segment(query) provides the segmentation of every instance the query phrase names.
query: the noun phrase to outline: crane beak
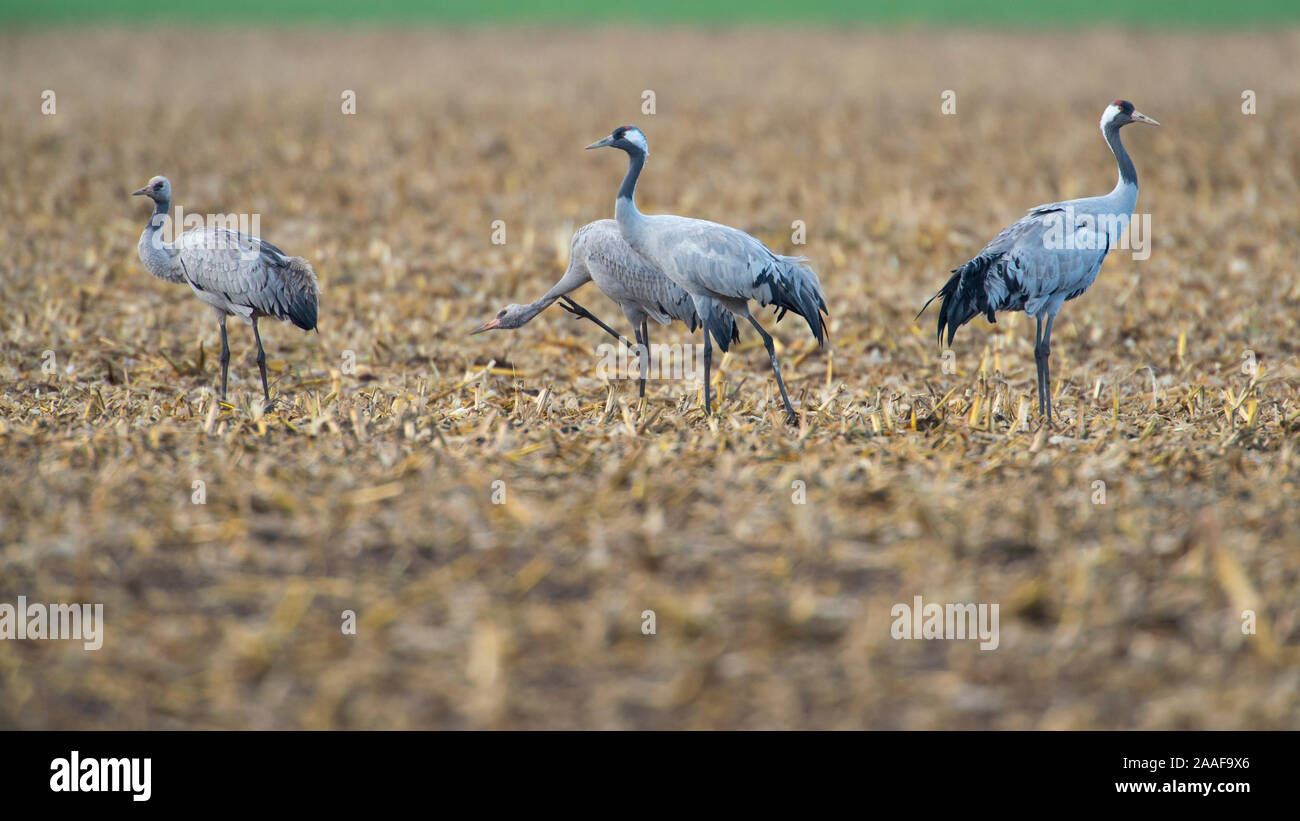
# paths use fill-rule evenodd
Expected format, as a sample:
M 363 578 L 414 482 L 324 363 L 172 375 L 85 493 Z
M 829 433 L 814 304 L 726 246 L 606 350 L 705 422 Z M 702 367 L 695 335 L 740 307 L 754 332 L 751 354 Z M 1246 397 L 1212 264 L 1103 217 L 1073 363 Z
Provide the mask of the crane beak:
M 1135 110 L 1131 116 L 1133 121 L 1146 123 L 1157 126 L 1161 124 L 1154 119 Z
M 499 318 L 495 317 L 479 326 L 478 328 L 471 332 L 471 335 L 476 335 L 491 330 L 499 328 L 500 324 Z
M 133 192 L 132 191 L 132 196 L 146 195 L 150 192 L 147 186 Z
M 608 136 L 587 146 L 586 150 L 609 146 L 613 143 L 613 136 Z

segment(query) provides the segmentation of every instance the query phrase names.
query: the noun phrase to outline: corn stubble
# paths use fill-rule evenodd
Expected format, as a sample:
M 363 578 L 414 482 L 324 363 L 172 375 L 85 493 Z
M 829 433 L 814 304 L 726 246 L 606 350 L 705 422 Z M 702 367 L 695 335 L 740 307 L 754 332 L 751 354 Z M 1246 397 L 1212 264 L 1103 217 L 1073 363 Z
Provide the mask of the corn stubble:
M 460 727 L 1297 728 L 1300 373 L 1297 362 L 1300 87 L 1295 33 L 1241 35 L 685 32 L 275 33 L 187 33 L 197 44 L 162 75 L 133 48 L 129 32 L 9 33 L 4 110 L 37 110 L 30 88 L 58 89 L 58 114 L 8 117 L 0 151 L 0 345 L 0 598 L 105 602 L 106 644 L 94 654 L 60 642 L 12 642 L 0 649 L 0 726 L 24 728 L 455 728 Z M 786 428 L 762 347 L 750 331 L 716 369 L 718 416 L 705 419 L 695 387 L 657 380 L 639 408 L 634 383 L 595 379 L 601 331 L 553 308 L 522 331 L 470 338 L 467 331 L 508 302 L 534 300 L 560 275 L 572 228 L 611 213 L 619 169 L 583 155 L 585 140 L 614 121 L 638 122 L 655 141 L 641 207 L 726 221 L 818 266 L 832 312 L 829 354 L 788 321 L 772 327 L 800 424 Z M 1113 254 L 1094 289 L 1063 312 L 1053 341 L 1056 430 L 1037 428 L 1031 321 L 1016 316 L 962 328 L 947 374 L 929 322 L 912 319 L 936 281 L 1031 204 L 1109 190 L 1114 168 L 1095 131 L 1097 102 L 1123 93 L 1161 113 L 1165 128 L 1130 139 L 1157 245 L 1146 262 Z M 256 211 L 279 246 L 312 260 L 323 284 L 319 337 L 264 324 L 275 408 L 261 408 L 250 329 L 232 322 L 230 406 L 215 402 L 217 329 L 189 294 L 151 279 L 134 256 L 145 213 L 125 194 L 151 173 L 168 173 L 192 211 Z M 891 640 L 889 608 L 914 597 L 1001 603 L 1001 646 Z M 661 113 L 639 117 L 639 91 L 603 69 L 615 54 L 645 68 Z M 1255 118 L 1239 113 L 1238 61 L 1270 80 Z M 1106 54 L 1122 61 L 1124 86 L 1056 63 Z M 576 298 L 626 334 L 618 311 L 587 285 Z M 357 89 L 357 115 L 339 113 L 340 90 Z M 794 219 L 807 222 L 808 246 L 789 245 Z M 957 116 L 938 112 L 959 77 Z M 356 611 L 357 636 L 340 632 L 342 611 Z M 1256 634 L 1242 635 L 1242 610 L 1259 614 Z M 506 221 L 506 245 L 489 241 L 496 219 Z M 656 634 L 642 634 L 643 610 L 655 611 Z M 680 325 L 655 341 L 690 342 Z

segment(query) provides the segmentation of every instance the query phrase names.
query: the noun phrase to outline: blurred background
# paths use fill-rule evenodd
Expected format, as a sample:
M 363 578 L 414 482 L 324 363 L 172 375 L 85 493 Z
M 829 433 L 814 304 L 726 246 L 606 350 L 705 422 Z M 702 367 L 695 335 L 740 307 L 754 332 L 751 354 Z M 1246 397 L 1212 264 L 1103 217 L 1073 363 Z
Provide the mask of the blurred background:
M 87 653 L 78 642 L 0 641 L 0 728 L 1300 728 L 1300 457 L 1300 277 L 1300 6 L 1279 0 L 1057 3 L 495 2 L 0 3 L 0 601 L 103 602 L 104 648 Z M 728 222 L 814 264 L 829 296 L 832 342 L 821 352 L 794 321 L 772 326 L 802 426 L 782 427 L 764 350 L 749 331 L 719 367 L 720 416 L 704 420 L 693 387 L 660 380 L 639 413 L 633 384 L 596 378 L 602 332 L 552 308 L 519 332 L 467 335 L 506 303 L 536 300 L 563 272 L 573 229 L 611 214 L 623 159 L 582 147 L 630 121 L 645 129 L 652 151 L 637 197 L 642 208 Z M 1059 429 L 1022 428 L 1017 409 L 1033 398 L 1033 323 L 1018 315 L 963 327 L 947 372 L 921 304 L 995 233 L 1037 203 L 1108 192 L 1116 167 L 1096 125 L 1107 103 L 1122 96 L 1164 125 L 1124 129 L 1155 238 L 1149 260 L 1112 255 L 1093 290 L 1064 309 L 1052 340 Z M 250 329 L 231 322 L 231 406 L 213 402 L 219 336 L 210 312 L 185 289 L 150 278 L 135 254 L 150 209 L 129 193 L 165 173 L 187 213 L 257 213 L 266 239 L 313 262 L 322 284 L 320 335 L 262 322 L 277 409 L 263 412 Z M 892 640 L 890 608 L 920 595 L 928 602 L 1000 603 L 1000 643 Z M 575 297 L 626 334 L 618 309 L 587 285 Z M 657 342 L 690 342 L 681 326 L 655 331 Z
M 982 3 L 953 0 L 922 0 L 901 4 L 878 0 L 811 0 L 798 4 L 769 0 L 660 0 L 651 3 L 626 0 L 557 0 L 553 2 L 510 2 L 506 0 L 376 0 L 372 2 L 348 2 L 344 0 L 229 0 L 220 4 L 185 0 L 160 5 L 134 0 L 57 0 L 36 5 L 5 0 L 0 5 L 6 21 L 81 24 L 100 21 L 142 21 L 254 24 L 285 22 L 469 23 L 485 24 L 617 22 L 743 25 L 753 23 L 809 24 L 848 23 L 858 25 L 912 23 L 979 25 L 1033 25 L 1079 23 L 1094 25 L 1146 24 L 1151 26 L 1224 25 L 1243 27 L 1296 20 L 1300 13 L 1288 0 L 1245 0 L 1231 5 L 1204 0 L 1097 1 L 1086 4 L 1043 3 L 1032 0 L 988 0 Z

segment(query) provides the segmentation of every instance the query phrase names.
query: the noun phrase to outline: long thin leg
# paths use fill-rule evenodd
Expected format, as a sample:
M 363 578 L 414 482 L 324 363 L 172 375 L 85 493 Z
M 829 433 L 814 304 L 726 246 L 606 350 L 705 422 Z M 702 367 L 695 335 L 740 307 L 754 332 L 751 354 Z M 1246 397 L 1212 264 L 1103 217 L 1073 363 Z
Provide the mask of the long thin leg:
M 791 422 L 796 420 L 797 416 L 788 397 L 781 373 L 772 338 L 762 327 L 752 315 L 747 315 L 748 319 L 760 335 L 768 352 L 781 395 Z
M 589 319 L 630 349 L 634 348 L 634 343 L 630 342 L 620 334 L 585 308 L 565 295 L 561 300 L 561 307 L 579 318 Z
M 711 372 L 712 344 L 707 327 L 703 329 L 704 335 L 704 399 L 706 415 L 712 415 L 711 396 Z
M 266 368 L 266 359 L 257 323 L 257 317 L 253 317 L 252 321 L 258 352 L 257 359 L 264 391 L 264 398 L 268 408 L 270 404 L 269 392 Z
M 640 341 L 643 346 L 643 353 L 640 362 L 639 396 L 640 400 L 645 398 L 646 381 L 649 369 L 650 345 L 648 338 L 648 329 L 647 320 L 642 321 L 640 331 Z
M 1037 384 L 1040 409 L 1040 417 L 1046 417 L 1046 399 L 1044 387 L 1045 360 L 1043 353 L 1043 320 L 1041 316 L 1036 318 L 1036 334 L 1034 351 L 1037 373 Z
M 227 393 L 227 379 L 230 356 L 227 333 L 226 318 L 225 314 L 219 314 L 219 324 L 221 335 L 221 345 L 222 345 L 220 358 L 221 376 L 221 400 L 225 401 Z
M 1052 414 L 1052 397 L 1050 375 L 1050 357 L 1051 347 L 1050 340 L 1055 314 L 1051 314 L 1047 318 L 1042 339 L 1043 355 L 1043 380 L 1046 399 L 1046 417 L 1050 426 Z

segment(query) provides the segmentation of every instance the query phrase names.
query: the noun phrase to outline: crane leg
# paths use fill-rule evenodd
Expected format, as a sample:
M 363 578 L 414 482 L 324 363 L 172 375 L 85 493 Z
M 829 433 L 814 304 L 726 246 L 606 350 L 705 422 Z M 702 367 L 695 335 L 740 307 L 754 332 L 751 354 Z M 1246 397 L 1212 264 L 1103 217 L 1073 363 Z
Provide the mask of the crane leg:
M 746 317 L 759 333 L 767 350 L 784 404 L 788 414 L 788 421 L 793 422 L 797 420 L 797 416 L 788 397 L 781 373 L 772 338 L 751 314 Z
M 616 331 L 582 306 L 565 295 L 561 300 L 561 308 L 575 315 L 575 317 L 589 319 L 603 329 L 617 340 L 630 349 L 634 347 L 634 343 L 629 342 Z
M 708 329 L 704 327 L 704 404 L 706 416 L 712 415 L 711 396 L 711 373 L 712 343 L 710 339 Z
M 1040 418 L 1045 412 L 1045 402 L 1043 388 L 1043 363 L 1041 355 L 1043 321 L 1041 317 L 1036 317 L 1036 329 L 1035 336 L 1034 355 L 1036 367 L 1037 390 L 1039 402 Z
M 1052 396 L 1050 374 L 1050 358 L 1051 348 L 1050 339 L 1055 315 L 1048 315 L 1044 329 L 1042 342 L 1043 352 L 1043 379 L 1047 410 L 1046 415 L 1047 421 L 1050 426 L 1052 419 Z
M 228 367 L 230 359 L 226 322 L 226 316 L 222 314 L 218 316 L 221 335 L 221 352 L 220 356 L 221 380 L 221 400 L 225 401 L 227 393 L 227 383 Z
M 1045 323 L 1042 318 L 1037 318 L 1036 339 L 1034 354 L 1037 368 L 1040 415 L 1046 423 L 1050 425 L 1051 421 L 1050 368 L 1049 362 L 1050 352 L 1050 335 L 1051 325 L 1054 317 L 1049 316 Z
M 645 396 L 646 382 L 649 368 L 650 344 L 648 338 L 648 330 L 647 321 L 643 320 L 640 330 L 640 343 L 643 347 L 639 361 L 640 378 L 639 379 L 639 398 L 644 400 Z
M 266 359 L 264 350 L 258 329 L 257 321 L 257 317 L 253 317 L 252 322 L 258 351 L 257 358 L 262 383 L 264 390 L 264 398 L 269 409 L 270 402 L 266 368 Z

